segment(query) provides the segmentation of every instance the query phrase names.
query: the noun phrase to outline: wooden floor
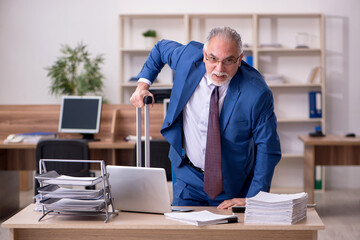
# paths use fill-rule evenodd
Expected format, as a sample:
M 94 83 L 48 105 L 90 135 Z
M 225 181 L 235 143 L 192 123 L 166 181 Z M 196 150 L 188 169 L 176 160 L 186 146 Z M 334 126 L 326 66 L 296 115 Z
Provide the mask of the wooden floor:
M 328 190 L 324 192 L 316 192 L 315 195 L 316 209 L 325 225 L 325 230 L 319 232 L 319 240 L 360 240 L 360 190 Z M 23 208 L 33 201 L 32 200 L 33 191 L 26 192 L 21 192 L 20 197 L 20 204 Z M 8 229 L 0 228 L 0 240 L 5 240 L 9 239 L 9 234 Z M 0 219 L 0 223 L 4 221 L 6 219 Z
M 325 225 L 325 230 L 319 232 L 319 239 L 324 240 L 360 240 L 360 190 L 356 189 L 357 190 L 328 190 L 324 192 L 319 193 L 315 193 L 315 201 L 317 205 L 316 209 L 322 220 Z

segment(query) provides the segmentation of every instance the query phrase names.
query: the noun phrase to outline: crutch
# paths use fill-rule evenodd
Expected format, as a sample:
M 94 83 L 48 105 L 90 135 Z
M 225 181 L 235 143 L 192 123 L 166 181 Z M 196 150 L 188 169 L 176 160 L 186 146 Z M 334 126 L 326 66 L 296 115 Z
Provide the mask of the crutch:
M 152 102 L 152 97 L 150 96 L 145 96 L 143 100 L 145 105 L 145 112 L 144 116 L 145 120 L 144 124 L 145 126 L 145 167 L 150 167 L 150 114 L 150 109 L 149 104 L 153 103 Z M 142 158 L 141 160 L 142 152 L 142 142 L 141 138 L 142 134 L 141 125 L 141 108 L 137 108 L 136 111 L 136 136 L 137 136 L 136 140 L 137 146 L 136 144 L 137 160 L 137 167 L 141 167 L 142 165 Z

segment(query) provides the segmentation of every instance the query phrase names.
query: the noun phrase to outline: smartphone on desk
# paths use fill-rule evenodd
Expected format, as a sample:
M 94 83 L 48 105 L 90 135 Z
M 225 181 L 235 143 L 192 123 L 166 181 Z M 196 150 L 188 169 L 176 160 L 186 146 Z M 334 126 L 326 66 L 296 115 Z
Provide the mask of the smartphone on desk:
M 244 206 L 233 206 L 232 208 L 232 212 L 237 213 L 244 213 L 246 209 L 246 207 Z

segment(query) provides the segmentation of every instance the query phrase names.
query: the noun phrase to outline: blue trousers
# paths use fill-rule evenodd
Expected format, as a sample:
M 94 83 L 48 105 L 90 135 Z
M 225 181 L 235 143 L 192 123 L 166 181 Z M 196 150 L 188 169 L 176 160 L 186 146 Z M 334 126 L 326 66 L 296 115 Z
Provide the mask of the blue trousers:
M 204 175 L 196 170 L 188 163 L 184 163 L 178 168 L 174 169 L 176 179 L 173 185 L 173 206 L 217 206 L 221 203 L 228 198 L 225 193 L 221 193 L 218 197 L 213 200 L 204 192 Z

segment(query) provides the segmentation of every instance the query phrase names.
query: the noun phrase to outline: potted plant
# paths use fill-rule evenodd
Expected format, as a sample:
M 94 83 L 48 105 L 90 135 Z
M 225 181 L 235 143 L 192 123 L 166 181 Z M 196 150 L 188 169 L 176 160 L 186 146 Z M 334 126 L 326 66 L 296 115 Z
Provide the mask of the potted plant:
M 80 96 L 88 94 L 101 95 L 103 88 L 103 81 L 104 77 L 100 71 L 100 66 L 104 61 L 103 55 L 99 55 L 92 59 L 90 58 L 90 54 L 86 49 L 86 45 L 80 43 L 74 49 L 67 45 L 62 45 L 61 50 L 60 50 L 62 54 L 51 67 L 47 67 L 48 72 L 47 76 L 51 79 L 50 93 L 56 95 L 76 95 Z
M 144 35 L 145 41 L 145 47 L 149 49 L 150 49 L 155 45 L 156 41 L 156 37 L 157 35 L 155 30 L 148 30 L 142 33 L 143 37 Z

